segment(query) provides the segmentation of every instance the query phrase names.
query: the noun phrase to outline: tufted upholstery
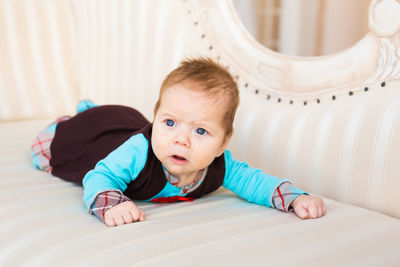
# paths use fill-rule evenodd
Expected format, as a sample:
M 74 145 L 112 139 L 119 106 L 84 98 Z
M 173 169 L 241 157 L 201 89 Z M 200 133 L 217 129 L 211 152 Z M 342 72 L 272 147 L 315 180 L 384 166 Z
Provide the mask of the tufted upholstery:
M 247 159 L 252 165 L 259 166 L 265 171 L 280 177 L 287 177 L 303 188 L 334 199 L 379 211 L 400 218 L 398 206 L 400 200 L 397 189 L 400 184 L 399 174 L 400 144 L 400 82 L 386 82 L 385 87 L 379 83 L 369 84 L 367 93 L 363 88 L 352 95 L 346 94 L 336 95 L 336 100 L 328 99 L 297 106 L 264 100 L 245 90 L 241 95 L 242 101 L 236 122 L 236 132 L 231 144 L 232 148 L 242 160 Z M 355 91 L 360 88 L 349 88 L 348 91 Z
M 0 120 L 26 119 L 52 117 L 67 113 L 73 115 L 77 101 L 83 98 L 90 98 L 99 103 L 117 103 L 135 106 L 150 117 L 162 79 L 172 69 L 186 56 L 195 56 L 207 54 L 206 48 L 202 45 L 200 36 L 190 33 L 193 29 L 185 9 L 180 0 L 164 1 L 137 1 L 123 0 L 119 1 L 75 0 L 54 1 L 50 0 L 37 1 L 15 0 L 17 1 L 0 1 L 0 35 L 2 39 L 0 53 Z
M 120 264 L 127 265 L 238 265 L 266 265 L 339 266 L 344 265 L 375 266 L 379 265 L 400 266 L 400 212 L 399 208 L 400 166 L 400 23 L 396 12 L 400 7 L 400 0 L 372 0 L 370 11 L 370 33 L 352 47 L 340 53 L 316 58 L 289 57 L 277 54 L 260 45 L 247 33 L 236 15 L 231 1 L 181 0 L 0 0 L 0 189 L 0 266 L 76 266 Z M 228 67 L 237 80 L 240 88 L 241 102 L 235 122 L 235 133 L 229 146 L 235 157 L 276 176 L 289 178 L 302 189 L 325 197 L 329 213 L 321 219 L 302 221 L 294 216 L 246 202 L 223 189 L 194 202 L 169 205 L 138 203 L 149 218 L 143 223 L 107 228 L 94 217 L 85 215 L 81 188 L 32 169 L 28 147 L 37 132 L 57 116 L 75 113 L 75 105 L 80 99 L 89 98 L 100 104 L 115 103 L 138 107 L 150 120 L 162 78 L 186 56 L 211 56 Z
M 229 1 L 204 2 L 200 1 L 112 1 L 76 0 L 54 1 L 49 0 L 37 1 L 0 1 L 1 36 L 5 37 L 0 50 L 0 120 L 5 121 L 53 117 L 66 114 L 74 114 L 75 105 L 80 99 L 89 98 L 100 104 L 115 103 L 133 106 L 140 110 L 150 119 L 162 79 L 183 57 L 203 55 L 212 56 L 228 67 L 240 84 L 242 100 L 235 123 L 236 132 L 230 147 L 238 157 L 271 174 L 291 179 L 306 190 L 338 200 L 379 211 L 400 218 L 400 212 L 397 208 L 400 198 L 396 191 L 400 183 L 396 176 L 399 171 L 400 131 L 400 115 L 399 40 L 398 35 L 379 37 L 379 20 L 373 18 L 383 11 L 371 9 L 371 28 L 375 30 L 353 47 L 337 55 L 312 59 L 281 56 L 258 45 L 242 28 Z M 375 1 L 370 6 L 381 7 L 382 3 Z M 349 67 L 342 68 L 347 61 Z

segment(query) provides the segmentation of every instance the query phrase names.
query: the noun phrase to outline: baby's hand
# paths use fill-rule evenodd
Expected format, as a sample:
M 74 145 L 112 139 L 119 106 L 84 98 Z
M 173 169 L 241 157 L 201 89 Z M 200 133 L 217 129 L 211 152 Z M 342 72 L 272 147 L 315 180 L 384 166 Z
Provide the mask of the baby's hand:
M 145 215 L 144 211 L 139 208 L 131 201 L 125 201 L 113 207 L 106 211 L 104 219 L 107 226 L 117 226 L 130 223 L 137 221 L 144 221 L 145 217 Z
M 305 195 L 304 194 L 299 196 L 294 199 L 290 205 L 291 206 L 292 206 L 297 216 L 301 218 L 301 219 L 305 219 L 316 218 L 321 217 L 326 214 L 326 209 L 325 205 L 323 201 L 320 197 Z

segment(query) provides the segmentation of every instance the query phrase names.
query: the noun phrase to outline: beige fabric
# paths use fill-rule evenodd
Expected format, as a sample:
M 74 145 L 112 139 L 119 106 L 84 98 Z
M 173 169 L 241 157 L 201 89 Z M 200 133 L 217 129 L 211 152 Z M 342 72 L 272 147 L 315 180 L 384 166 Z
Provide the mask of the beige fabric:
M 399 25 L 388 20 L 385 10 L 398 0 L 372 0 L 370 24 L 371 33 L 353 47 L 341 53 L 319 58 L 295 58 L 278 55 L 259 45 L 244 31 L 229 1 L 87 0 L 1 0 L 0 8 L 0 182 L 2 193 L 0 197 L 0 265 L 17 266 L 24 263 L 36 266 L 89 265 L 97 263 L 145 264 L 231 265 L 236 264 L 271 265 L 276 263 L 308 265 L 400 265 L 399 187 L 400 115 L 400 48 Z M 31 168 L 29 150 L 30 142 L 42 127 L 59 115 L 73 115 L 76 103 L 83 98 L 90 98 L 99 103 L 120 103 L 136 107 L 150 119 L 162 79 L 184 56 L 210 55 L 226 66 L 238 80 L 241 92 L 241 103 L 235 123 L 235 133 L 230 146 L 235 157 L 274 175 L 288 178 L 304 189 L 340 202 L 327 199 L 328 215 L 320 220 L 302 221 L 293 216 L 250 204 L 223 190 L 193 203 L 166 205 L 139 203 L 149 217 L 145 223 L 107 229 L 93 217 L 86 215 L 82 200 L 82 189 Z M 392 217 L 349 205 L 344 202 L 385 213 Z M 385 25 L 392 25 L 390 32 L 385 30 Z M 45 118 L 41 121 L 31 119 Z
M 73 13 L 71 13 L 71 7 L 69 1 L 58 1 L 46 0 L 40 1 L 18 0 L 0 1 L 0 34 L 1 38 L 0 47 L 0 120 L 24 119 L 51 116 L 73 111 L 79 88 L 79 83 L 77 77 L 76 38 Z
M 79 27 L 77 36 L 79 65 L 78 70 L 81 87 L 79 98 L 89 98 L 98 103 L 116 103 L 134 106 L 151 118 L 156 98 L 163 79 L 184 57 L 207 55 L 206 47 L 202 43 L 200 35 L 193 33 L 194 26 L 182 0 L 161 1 L 157 0 L 122 0 L 118 1 L 76 0 L 74 5 L 77 16 L 76 22 Z
M 400 218 L 398 189 L 400 185 L 399 173 L 400 145 L 400 83 L 388 82 L 384 88 L 380 83 L 369 85 L 366 93 L 363 88 L 348 88 L 355 93 L 351 96 L 345 93 L 336 95 L 336 100 L 321 97 L 321 103 L 312 102 L 306 105 L 292 105 L 271 100 L 262 99 L 247 91 L 242 91 L 241 96 L 242 100 L 235 123 L 236 131 L 232 139 L 231 148 L 241 160 L 247 160 L 251 165 L 259 167 L 270 174 L 291 179 L 301 188 L 341 201 L 373 209 Z
M 160 1 L 156 0 L 128 0 L 108 1 L 86 0 L 39 1 L 19 0 L 0 0 L 0 36 L 5 39 L 0 44 L 0 120 L 26 119 L 74 113 L 74 104 L 82 98 L 89 98 L 99 103 L 116 103 L 136 106 L 148 116 L 152 115 L 153 105 L 163 78 L 172 69 L 185 57 L 207 55 L 207 48 L 202 42 L 200 34 L 191 34 L 194 26 L 185 6 L 181 0 Z
M 398 266 L 400 262 L 400 221 L 378 213 L 326 199 L 328 214 L 321 219 L 304 221 L 293 215 L 246 202 L 224 189 L 191 203 L 168 204 L 138 203 L 147 215 L 146 221 L 114 228 L 105 227 L 96 217 L 87 215 L 82 198 L 82 188 L 60 180 L 45 173 L 34 170 L 30 163 L 29 150 L 30 138 L 50 121 L 0 123 L 1 135 L 0 181 L 2 192 L 0 196 L 0 266 L 116 266 L 230 266 L 234 265 L 269 266 L 341 266 L 345 265 L 362 266 Z

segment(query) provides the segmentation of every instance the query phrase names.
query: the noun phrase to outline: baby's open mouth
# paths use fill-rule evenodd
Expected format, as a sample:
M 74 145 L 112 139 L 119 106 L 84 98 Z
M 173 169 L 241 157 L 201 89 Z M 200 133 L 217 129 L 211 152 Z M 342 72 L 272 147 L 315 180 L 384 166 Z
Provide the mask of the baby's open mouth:
M 185 161 L 183 160 L 187 160 L 185 158 L 177 155 L 176 155 L 171 156 L 175 159 Z

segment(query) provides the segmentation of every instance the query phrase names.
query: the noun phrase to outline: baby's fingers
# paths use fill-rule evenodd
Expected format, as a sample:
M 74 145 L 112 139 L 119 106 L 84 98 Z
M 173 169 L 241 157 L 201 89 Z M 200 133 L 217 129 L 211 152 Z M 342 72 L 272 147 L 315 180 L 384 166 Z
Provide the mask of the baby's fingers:
M 106 225 L 111 227 L 116 226 L 116 222 L 114 220 L 112 216 L 105 216 L 104 220 Z
M 295 211 L 296 215 L 302 219 L 307 219 L 309 218 L 309 214 L 308 210 L 301 206 L 300 206 L 295 209 Z
M 319 208 L 313 203 L 312 203 L 309 208 L 310 219 L 311 217 L 312 219 L 320 217 L 319 212 Z
M 318 218 L 324 216 L 325 212 L 325 207 L 324 203 L 316 202 L 318 203 L 312 203 L 309 209 L 311 219 L 312 218 Z
M 324 203 L 322 203 L 321 210 L 322 208 L 322 212 L 321 217 L 325 215 L 326 215 L 327 212 L 326 207 Z
M 125 224 L 132 223 L 133 221 L 133 220 L 132 216 L 130 212 L 126 212 L 122 215 L 123 219 L 123 220 Z
M 118 226 L 123 225 L 125 224 L 124 217 L 122 216 L 116 215 L 118 216 L 114 216 L 114 218 L 113 218 L 115 222 L 116 225 Z
M 139 219 L 140 221 L 144 221 L 145 219 L 145 214 L 143 210 L 139 209 L 140 213 Z
M 319 209 L 319 217 L 321 217 L 325 215 L 325 207 L 324 206 L 320 206 Z
M 142 216 L 142 211 L 138 208 L 136 206 L 134 207 L 130 210 L 130 213 L 134 222 L 137 221 L 139 221 L 143 215 Z

